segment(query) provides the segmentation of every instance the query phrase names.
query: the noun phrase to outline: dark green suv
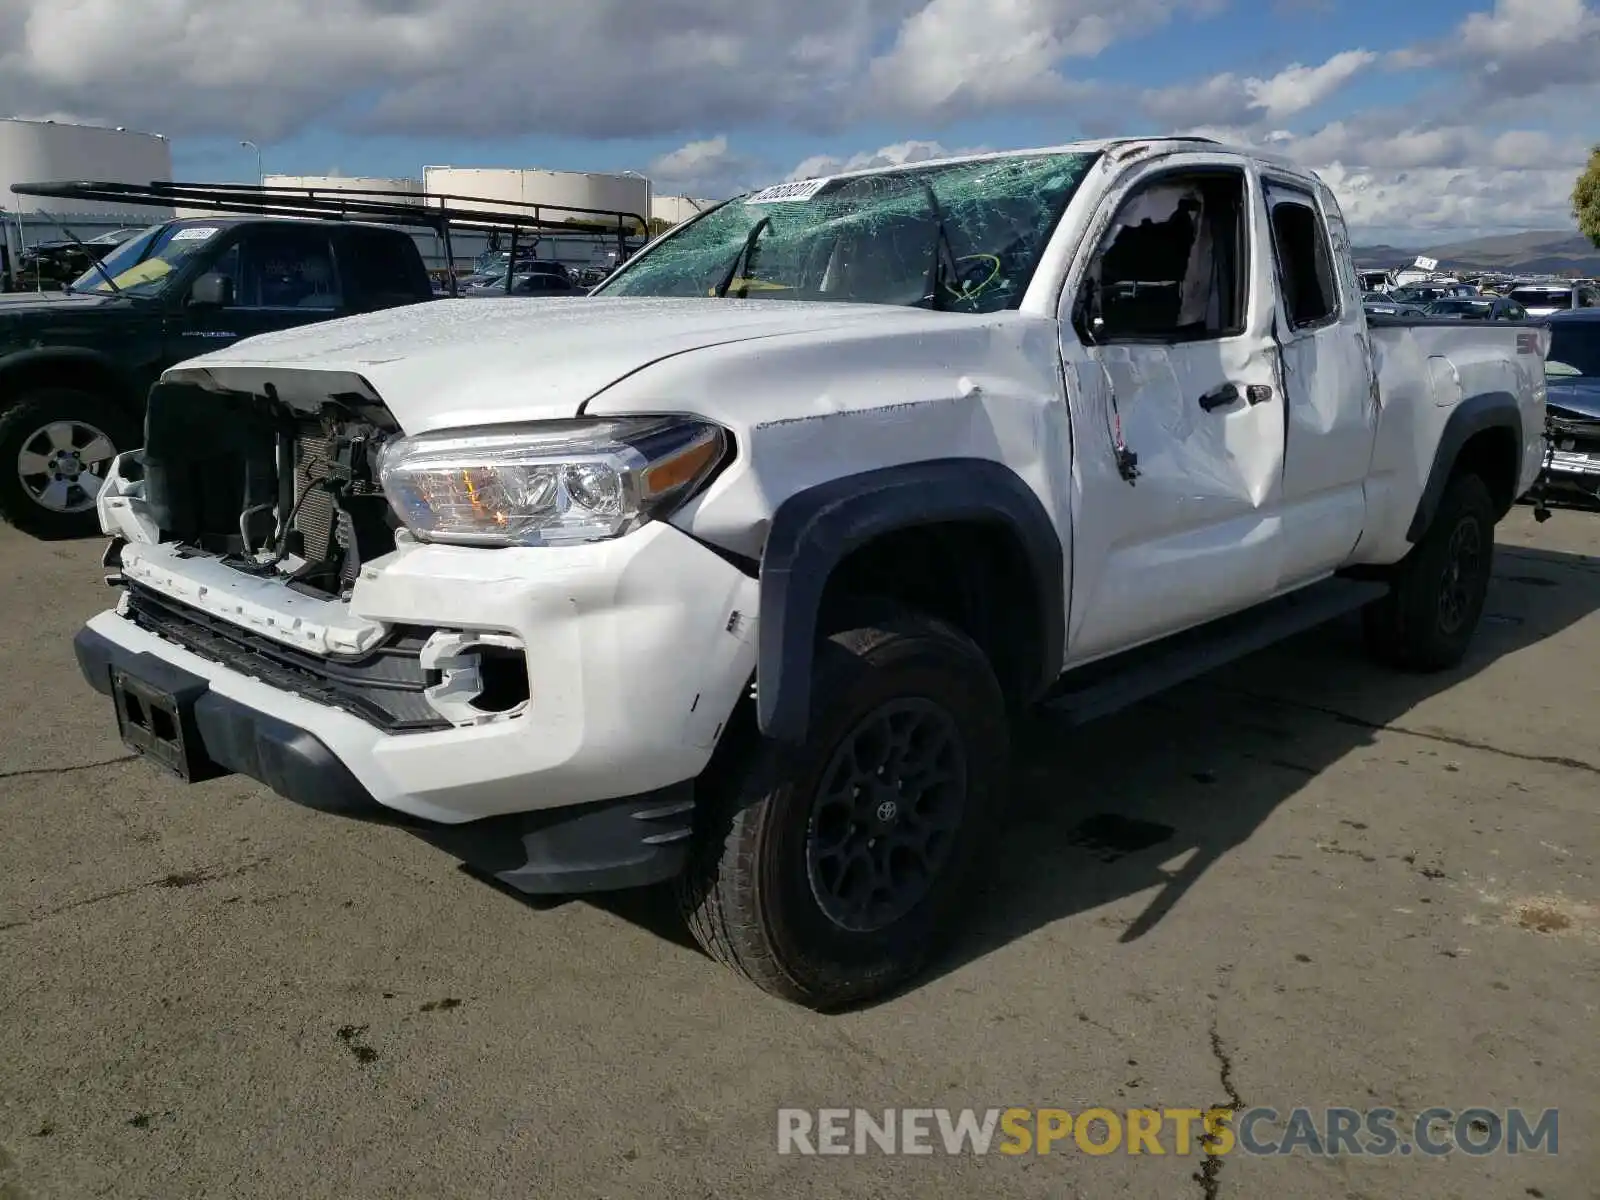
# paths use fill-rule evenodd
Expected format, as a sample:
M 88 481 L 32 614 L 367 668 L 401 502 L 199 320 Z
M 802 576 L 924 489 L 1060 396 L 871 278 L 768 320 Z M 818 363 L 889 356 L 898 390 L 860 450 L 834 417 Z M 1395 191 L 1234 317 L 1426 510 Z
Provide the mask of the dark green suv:
M 0 519 L 46 538 L 98 533 L 95 499 L 112 457 L 141 443 L 144 397 L 159 374 L 174 363 L 253 335 L 367 311 L 435 299 L 431 283 L 414 238 L 402 229 L 333 221 L 220 217 L 170 221 L 139 232 L 58 292 L 0 294 Z

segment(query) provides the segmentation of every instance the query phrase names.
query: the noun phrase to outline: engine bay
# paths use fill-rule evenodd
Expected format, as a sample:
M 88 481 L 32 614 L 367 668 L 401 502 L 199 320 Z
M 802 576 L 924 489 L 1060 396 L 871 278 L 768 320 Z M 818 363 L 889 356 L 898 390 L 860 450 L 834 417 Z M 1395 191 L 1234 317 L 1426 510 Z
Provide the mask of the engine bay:
M 399 525 L 378 482 L 378 462 L 384 445 L 399 434 L 398 426 L 366 383 L 355 376 L 317 372 L 280 373 L 276 379 L 220 378 L 217 371 L 172 372 L 150 394 L 143 459 L 145 501 L 163 542 L 176 542 L 192 552 L 221 558 L 229 567 L 254 576 L 283 578 L 293 589 L 324 598 L 347 598 L 363 563 L 393 551 Z

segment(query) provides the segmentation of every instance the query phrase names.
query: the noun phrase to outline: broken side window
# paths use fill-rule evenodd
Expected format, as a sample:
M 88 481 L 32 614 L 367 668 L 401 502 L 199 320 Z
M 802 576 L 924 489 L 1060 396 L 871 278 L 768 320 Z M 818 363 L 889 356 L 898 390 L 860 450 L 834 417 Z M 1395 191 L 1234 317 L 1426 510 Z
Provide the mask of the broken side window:
M 1181 342 L 1218 339 L 1244 330 L 1248 274 L 1245 229 L 1245 178 L 1240 171 L 1166 175 L 1139 191 L 1122 206 L 1091 267 L 1086 298 L 1093 341 Z

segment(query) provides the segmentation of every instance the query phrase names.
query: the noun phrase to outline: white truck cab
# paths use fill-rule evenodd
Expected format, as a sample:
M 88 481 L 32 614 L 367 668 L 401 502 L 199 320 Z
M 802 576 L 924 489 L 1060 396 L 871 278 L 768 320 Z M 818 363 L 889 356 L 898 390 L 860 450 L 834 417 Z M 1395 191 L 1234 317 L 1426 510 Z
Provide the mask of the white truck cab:
M 661 237 L 586 299 L 440 301 L 251 339 L 172 368 L 151 394 L 145 448 L 119 457 L 98 503 L 121 598 L 76 638 L 83 674 L 113 701 L 125 740 L 187 780 L 241 771 L 301 804 L 405 826 L 515 888 L 570 893 L 676 880 L 689 926 L 708 950 L 770 992 L 821 1009 L 879 996 L 916 973 L 949 930 L 974 853 L 1005 802 L 1009 718 L 1036 705 L 1085 721 L 1308 625 L 1360 608 L 1375 652 L 1401 667 L 1438 670 L 1465 654 L 1487 594 L 1495 524 L 1540 474 L 1547 333 L 1532 324 L 1366 319 L 1339 205 L 1318 178 L 1284 162 L 1198 140 L 1153 139 L 988 154 L 783 184 L 716 206 Z

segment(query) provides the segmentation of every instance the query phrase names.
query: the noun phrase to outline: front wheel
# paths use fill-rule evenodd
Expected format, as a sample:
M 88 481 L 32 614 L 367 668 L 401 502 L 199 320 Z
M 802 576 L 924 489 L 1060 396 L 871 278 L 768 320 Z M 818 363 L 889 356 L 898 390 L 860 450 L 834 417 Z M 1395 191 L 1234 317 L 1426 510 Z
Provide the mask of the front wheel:
M 48 538 L 91 536 L 101 531 L 94 504 L 115 455 L 138 444 L 138 427 L 124 412 L 94 394 L 67 388 L 47 388 L 28 393 L 0 417 L 0 518 L 25 532 Z
M 820 1011 L 881 997 L 915 975 L 950 931 L 975 851 L 995 818 L 1002 794 L 1009 749 L 1003 695 L 985 656 L 967 637 L 941 622 L 905 613 L 836 634 L 818 646 L 810 737 L 802 748 L 758 740 L 715 790 L 694 861 L 679 885 L 687 925 L 706 952 L 771 993 Z
M 1476 631 L 1486 600 L 1493 565 L 1495 509 L 1487 488 L 1479 476 L 1464 473 L 1449 482 L 1432 523 L 1419 543 L 1395 570 L 1391 593 L 1363 611 L 1368 648 L 1379 661 L 1402 669 L 1427 672 L 1452 668 L 1461 662 Z

